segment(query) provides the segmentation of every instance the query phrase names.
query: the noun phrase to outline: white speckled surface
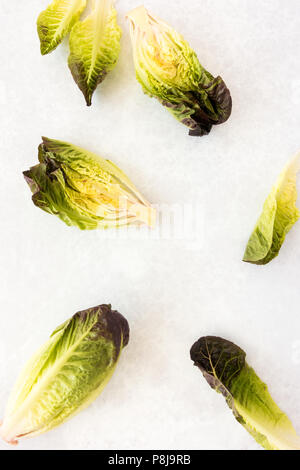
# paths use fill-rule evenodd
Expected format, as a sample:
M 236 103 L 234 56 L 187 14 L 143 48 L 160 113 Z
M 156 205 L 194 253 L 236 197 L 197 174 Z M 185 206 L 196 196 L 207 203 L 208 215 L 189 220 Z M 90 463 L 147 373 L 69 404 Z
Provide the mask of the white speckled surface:
M 180 31 L 195 49 L 202 64 L 214 75 L 221 74 L 231 91 L 234 105 L 231 119 L 202 139 L 188 137 L 186 128 L 177 123 L 156 101 L 144 96 L 134 76 L 128 30 L 124 17 L 128 10 L 138 5 L 137 0 L 118 0 L 119 21 L 123 29 L 121 57 L 116 68 L 96 92 L 92 108 L 88 109 L 67 68 L 67 42 L 48 57 L 40 56 L 35 24 L 38 13 L 48 4 L 48 0 L 9 0 L 0 4 L 1 29 L 0 118 L 1 181 L 0 190 L 1 225 L 0 238 L 1 253 L 0 274 L 1 304 L 0 327 L 0 416 L 14 381 L 24 362 L 47 337 L 55 327 L 78 310 L 108 301 L 129 319 L 131 327 L 131 340 L 109 385 L 91 407 L 61 427 L 45 435 L 22 443 L 21 449 L 256 449 L 256 443 L 233 418 L 222 397 L 212 392 L 189 358 L 189 347 L 200 335 L 215 334 L 233 340 L 248 352 L 248 361 L 267 383 L 275 400 L 289 415 L 300 434 L 300 224 L 296 225 L 288 236 L 279 257 L 265 268 L 241 263 L 245 245 L 269 190 L 288 158 L 300 148 L 299 122 L 300 118 L 300 0 L 176 0 L 172 1 L 146 0 L 145 5 Z M 106 239 L 101 232 L 84 232 L 68 228 L 59 220 L 34 207 L 21 172 L 37 162 L 37 149 L 41 135 L 73 142 L 112 159 L 123 168 L 151 202 L 169 204 L 198 202 L 200 226 L 196 243 L 185 240 Z M 0 450 L 10 448 L 0 442 Z

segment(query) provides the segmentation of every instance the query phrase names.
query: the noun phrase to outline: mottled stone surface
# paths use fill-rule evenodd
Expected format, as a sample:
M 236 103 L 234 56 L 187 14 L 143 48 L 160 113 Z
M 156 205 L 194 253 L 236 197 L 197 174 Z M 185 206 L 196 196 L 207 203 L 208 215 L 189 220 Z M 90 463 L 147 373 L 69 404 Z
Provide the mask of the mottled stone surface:
M 147 0 L 146 6 L 179 30 L 196 50 L 201 62 L 214 76 L 221 75 L 230 89 L 233 100 L 233 113 L 225 124 L 215 127 L 208 137 L 194 138 L 155 100 L 144 96 L 135 78 L 125 13 L 137 5 L 136 0 L 118 1 L 119 20 L 124 32 L 119 63 L 95 93 L 92 107 L 87 109 L 67 67 L 67 42 L 47 57 L 41 57 L 35 23 L 38 14 L 49 0 L 12 0 L 1 3 L 0 143 L 1 165 L 0 203 L 1 219 L 0 243 L 1 251 L 0 276 L 1 304 L 0 329 L 0 417 L 11 387 L 24 361 L 45 340 L 52 330 L 75 312 L 93 305 L 109 303 L 129 319 L 131 338 L 111 382 L 91 407 L 58 429 L 20 445 L 19 449 L 104 449 L 163 448 L 256 449 L 256 443 L 233 418 L 222 397 L 211 390 L 189 357 L 189 348 L 200 336 L 217 335 L 233 341 L 246 351 L 248 361 L 267 384 L 274 399 L 290 417 L 300 433 L 300 293 L 299 282 L 300 260 L 300 222 L 291 230 L 278 257 L 265 267 L 248 265 L 241 261 L 247 241 L 271 187 L 286 162 L 300 147 L 300 63 L 300 8 L 298 0 L 177 0 L 172 2 Z M 198 217 L 196 227 L 186 221 L 185 234 L 173 237 L 156 229 L 151 240 L 146 233 L 122 233 L 82 232 L 35 208 L 21 172 L 37 162 L 37 150 L 41 135 L 68 141 L 110 158 L 122 168 L 151 202 L 163 204 L 162 219 L 168 214 L 168 204 L 180 212 L 182 205 Z M 10 449 L 1 442 L 0 449 Z

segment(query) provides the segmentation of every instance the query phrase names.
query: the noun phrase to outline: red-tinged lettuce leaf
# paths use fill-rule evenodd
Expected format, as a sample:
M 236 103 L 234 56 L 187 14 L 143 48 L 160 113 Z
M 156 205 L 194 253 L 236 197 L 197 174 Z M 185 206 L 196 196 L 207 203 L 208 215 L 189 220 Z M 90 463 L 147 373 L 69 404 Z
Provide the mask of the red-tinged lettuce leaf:
M 69 320 L 55 330 L 48 341 L 34 354 L 23 370 L 10 397 L 6 410 L 4 420 L 0 430 L 0 434 L 8 443 L 16 443 L 19 439 L 37 436 L 58 426 L 88 406 L 101 392 L 111 377 L 117 365 L 122 350 L 129 342 L 129 328 L 127 320 L 118 312 L 112 310 L 110 305 L 101 305 L 77 313 Z
M 223 394 L 235 417 L 261 446 L 268 450 L 287 450 L 300 449 L 300 440 L 290 420 L 275 403 L 270 395 L 266 386 L 246 362 L 246 355 L 244 351 L 232 342 L 219 337 L 207 336 L 199 339 L 191 348 L 190 355 L 193 362 L 201 371 L 210 386 L 218 392 Z
M 92 96 L 97 87 L 114 67 L 119 57 L 120 47 L 121 30 L 117 22 L 117 13 L 114 7 L 114 0 L 94 0 L 92 7 L 92 13 L 85 19 L 77 23 L 72 30 L 70 36 L 70 53 L 68 63 L 74 79 L 84 96 L 88 107 L 92 102 Z
M 43 142 L 39 147 L 39 164 L 24 172 L 25 178 L 33 194 L 32 199 L 36 206 L 51 214 L 56 215 L 68 225 L 74 225 L 83 230 L 129 226 L 142 226 L 146 225 L 153 227 L 155 223 L 155 211 L 136 188 L 126 175 L 112 162 L 71 144 L 46 138 L 43 138 Z

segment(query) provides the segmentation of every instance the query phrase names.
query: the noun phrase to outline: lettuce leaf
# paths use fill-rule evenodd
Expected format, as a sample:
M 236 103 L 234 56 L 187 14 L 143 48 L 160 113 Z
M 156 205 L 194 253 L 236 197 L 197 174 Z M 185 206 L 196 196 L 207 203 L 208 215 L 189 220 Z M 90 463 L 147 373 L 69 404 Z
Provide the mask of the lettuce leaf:
M 209 385 L 224 396 L 236 419 L 252 436 L 259 444 L 267 450 L 300 450 L 300 438 L 297 434 L 291 422 L 284 412 L 279 408 L 270 395 L 266 384 L 262 382 L 255 372 L 246 362 L 246 354 L 240 347 L 229 341 L 219 337 L 207 336 L 199 339 L 191 348 L 190 355 L 193 362 L 199 368 Z
M 49 6 L 39 16 L 37 22 L 38 34 L 40 39 L 41 53 L 43 55 L 50 53 L 60 44 L 63 39 L 70 31 L 74 25 L 79 19 L 81 14 L 86 6 L 86 0 L 53 0 Z
M 215 77 L 206 70 L 200 63 L 195 52 L 181 35 L 165 22 L 149 13 L 145 7 L 141 6 L 128 13 L 127 17 L 130 23 L 130 29 L 136 77 L 146 94 L 157 99 L 177 120 L 189 128 L 189 135 L 196 136 L 208 135 L 214 125 L 223 123 L 231 116 L 232 102 L 230 92 L 223 80 L 220 76 Z
M 246 248 L 243 261 L 264 266 L 277 256 L 288 232 L 299 218 L 300 214 L 296 206 L 297 196 L 296 179 L 297 173 L 300 168 L 300 152 L 288 163 L 280 175 L 277 182 L 264 203 L 263 210 L 251 235 Z
M 48 341 L 34 354 L 23 370 L 16 384 L 8 402 L 3 423 L 0 429 L 0 436 L 9 443 L 15 444 L 19 439 L 33 437 L 43 433 L 59 425 L 85 408 L 99 395 L 113 374 L 122 350 L 129 342 L 129 327 L 126 319 L 116 311 L 112 311 L 110 305 L 100 305 L 77 313 L 69 320 L 55 330 Z
M 92 101 L 92 96 L 97 87 L 114 67 L 119 57 L 120 47 L 121 30 L 117 23 L 117 13 L 114 7 L 114 0 L 94 0 L 92 6 L 92 13 L 83 21 L 78 22 L 73 28 L 70 35 L 70 53 L 68 62 L 73 78 L 84 95 L 87 105 L 90 106 Z

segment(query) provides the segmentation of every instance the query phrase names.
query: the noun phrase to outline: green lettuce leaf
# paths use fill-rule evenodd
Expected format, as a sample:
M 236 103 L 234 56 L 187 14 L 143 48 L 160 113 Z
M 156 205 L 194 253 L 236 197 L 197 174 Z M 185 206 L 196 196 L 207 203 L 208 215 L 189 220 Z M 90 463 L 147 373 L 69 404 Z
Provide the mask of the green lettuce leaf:
M 131 225 L 137 226 L 146 225 L 152 227 L 155 223 L 155 211 L 124 173 L 113 163 L 78 147 L 68 143 L 49 139 L 44 137 L 43 142 L 39 147 L 39 164 L 24 172 L 25 178 L 33 194 L 32 200 L 36 206 L 51 214 L 56 215 L 68 225 L 74 225 L 83 230 L 89 229 L 119 227 Z
M 269 263 L 274 258 L 278 255 L 287 234 L 298 219 L 300 214 L 296 206 L 297 196 L 296 177 L 300 167 L 300 152 L 288 163 L 280 175 L 276 184 L 272 189 L 264 204 L 262 213 L 259 218 L 247 245 L 244 256 L 243 261 L 255 264 L 262 265 Z
M 9 443 L 15 444 L 19 439 L 33 437 L 43 433 L 59 425 L 85 408 L 96 398 L 108 382 L 114 371 L 123 348 L 129 343 L 129 327 L 126 319 L 116 311 L 112 311 L 110 305 L 102 305 L 76 313 L 72 318 L 56 329 L 49 339 L 29 361 L 22 372 L 15 386 L 8 403 L 3 423 L 0 429 L 0 436 Z
M 151 97 L 155 97 L 160 103 L 166 107 L 175 118 L 188 127 L 190 135 L 201 136 L 208 134 L 213 125 L 224 123 L 231 115 L 232 103 L 230 92 L 221 77 L 214 77 L 202 67 L 195 53 L 182 36 L 162 20 L 149 14 L 142 5 L 130 12 L 127 16 L 130 22 L 130 31 L 133 49 L 133 55 L 137 78 L 145 93 Z
M 246 355 L 244 351 L 233 343 L 219 337 L 209 336 L 200 338 L 192 347 L 190 353 L 192 361 L 201 371 L 210 386 L 225 397 L 228 405 L 232 410 L 235 417 L 263 448 L 269 450 L 300 450 L 300 438 L 296 433 L 291 422 L 275 403 L 270 395 L 266 386 L 246 362 Z
M 75 81 L 85 97 L 87 105 L 90 106 L 92 101 L 92 96 L 97 87 L 114 67 L 119 57 L 120 47 L 121 30 L 117 23 L 117 13 L 114 7 L 114 0 L 94 0 L 92 6 L 92 13 L 83 21 L 77 23 L 73 28 L 70 35 L 70 54 L 68 62 L 72 74 Z
M 79 19 L 81 14 L 86 6 L 86 0 L 53 0 L 49 6 L 39 16 L 37 22 L 38 34 L 40 39 L 41 51 L 42 55 L 50 53 L 60 44 L 63 39 L 71 30 L 74 25 Z

